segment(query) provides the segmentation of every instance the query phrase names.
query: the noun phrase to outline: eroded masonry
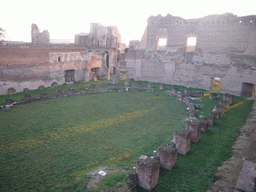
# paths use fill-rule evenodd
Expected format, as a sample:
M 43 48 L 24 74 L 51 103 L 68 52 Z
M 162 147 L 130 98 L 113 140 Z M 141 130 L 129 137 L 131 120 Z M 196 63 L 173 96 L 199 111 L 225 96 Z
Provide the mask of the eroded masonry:
M 49 33 L 45 29 L 41 34 L 36 24 L 32 24 L 31 31 L 31 43 L 17 44 L 12 43 L 11 45 L 3 44 L 0 48 L 0 95 L 12 94 L 13 93 L 36 89 L 41 86 L 50 87 L 53 82 L 59 84 L 81 82 L 102 79 L 110 79 L 110 73 L 117 73 L 118 56 L 121 51 L 121 37 L 116 27 L 106 27 L 93 23 L 89 34 L 78 34 L 75 38 L 75 44 L 51 44 Z
M 127 73 L 128 77 L 138 80 L 176 84 L 192 87 L 207 89 L 212 89 L 213 83 L 215 79 L 220 79 L 220 91 L 246 97 L 251 97 L 255 94 L 256 74 L 256 15 L 242 17 L 238 17 L 230 13 L 220 15 L 212 15 L 197 19 L 186 20 L 182 18 L 169 15 L 165 17 L 159 15 L 155 17 L 151 16 L 148 20 L 148 24 L 141 41 L 134 41 L 130 42 L 130 49 L 122 55 L 120 63 L 120 70 Z

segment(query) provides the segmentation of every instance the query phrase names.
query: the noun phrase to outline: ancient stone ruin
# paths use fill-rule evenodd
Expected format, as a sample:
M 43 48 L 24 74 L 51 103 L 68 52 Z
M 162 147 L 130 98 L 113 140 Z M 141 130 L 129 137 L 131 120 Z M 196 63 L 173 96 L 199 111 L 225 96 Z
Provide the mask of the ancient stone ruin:
M 239 17 L 230 13 L 219 15 L 212 15 L 197 19 L 190 19 L 188 20 L 170 15 L 164 17 L 160 15 L 149 17 L 147 26 L 144 34 L 140 42 L 131 42 L 131 48 L 124 55 L 126 59 L 123 59 L 123 64 L 126 63 L 126 68 L 127 76 L 136 80 L 183 85 L 189 87 L 193 87 L 207 89 L 212 89 L 215 77 L 220 79 L 220 92 L 225 92 L 240 96 L 249 97 L 255 94 L 256 74 L 256 15 Z M 166 46 L 159 46 L 159 42 L 162 38 L 166 40 Z

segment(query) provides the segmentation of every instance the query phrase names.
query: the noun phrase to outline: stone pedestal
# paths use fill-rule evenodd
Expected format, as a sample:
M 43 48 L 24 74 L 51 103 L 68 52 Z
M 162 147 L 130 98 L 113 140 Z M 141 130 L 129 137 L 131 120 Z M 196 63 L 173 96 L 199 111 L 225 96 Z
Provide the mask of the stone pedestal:
M 178 88 L 174 87 L 172 89 L 173 92 L 178 93 Z
M 217 93 L 210 93 L 209 98 L 212 99 L 217 99 L 218 97 L 217 98 Z
M 153 88 L 154 87 L 153 83 L 148 83 L 148 87 L 147 85 L 148 88 Z
M 126 78 L 125 85 L 130 85 L 130 81 L 131 80 L 127 79 Z
M 138 160 L 137 163 L 137 171 L 139 179 L 139 186 L 147 190 L 152 190 L 158 183 L 159 175 L 160 161 L 159 157 L 153 157 L 155 158 L 146 157 L 148 158 L 143 158 Z
M 211 115 L 210 115 L 203 120 L 207 120 L 208 121 L 208 125 L 213 125 L 215 122 L 215 116 Z
M 192 91 L 190 90 L 192 89 L 184 89 L 184 91 L 185 95 L 190 96 Z
M 160 90 L 165 90 L 166 88 L 162 83 L 159 87 Z
M 226 108 L 226 107 L 227 106 L 223 105 L 216 104 L 214 110 L 214 111 L 218 111 L 222 113 L 224 113 Z
M 119 84 L 119 78 L 120 80 L 119 75 L 113 75 L 110 77 L 109 84 Z
M 227 93 L 226 92 L 223 96 L 223 100 L 231 101 L 230 102 L 230 104 L 233 104 L 234 97 L 235 96 Z
M 191 142 L 197 142 L 200 138 L 200 122 L 194 118 L 188 118 L 190 119 L 186 119 L 186 125 L 185 130 L 189 131 L 191 133 L 191 137 L 190 138 Z
M 33 100 L 34 98 L 34 97 L 32 93 L 26 93 L 24 96 L 25 103 L 26 102 L 28 102 Z
M 210 116 L 214 116 L 216 118 L 214 119 L 219 119 L 222 112 L 218 111 L 210 111 L 209 114 Z
M 224 100 L 220 100 L 219 103 L 220 105 L 224 105 L 226 108 L 227 109 L 228 109 L 230 105 L 230 101 Z
M 174 132 L 174 136 L 173 140 L 176 146 L 177 152 L 184 155 L 190 150 L 190 138 L 191 134 L 190 132 L 183 129 L 184 130 L 175 130 Z
M 203 132 L 207 132 L 208 130 L 208 121 L 204 120 L 203 119 L 200 123 L 200 131 Z
M 165 147 L 161 146 L 159 147 L 158 148 L 157 152 L 157 156 L 161 157 L 160 158 L 160 166 L 165 169 L 170 170 L 173 168 L 177 161 L 177 149 L 175 147 L 169 146 Z

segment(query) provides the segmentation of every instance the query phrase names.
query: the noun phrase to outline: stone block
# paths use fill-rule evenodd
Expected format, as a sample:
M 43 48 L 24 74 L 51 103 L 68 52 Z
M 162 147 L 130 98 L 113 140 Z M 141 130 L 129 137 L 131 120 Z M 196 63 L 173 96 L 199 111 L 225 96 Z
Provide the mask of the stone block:
M 160 90 L 165 90 L 166 88 L 162 83 L 159 87 Z
M 154 87 L 153 83 L 148 83 L 147 87 L 149 88 L 153 88 Z
M 215 116 L 211 115 L 207 116 L 204 120 L 207 120 L 208 121 L 208 125 L 213 125 L 215 122 Z
M 24 98 L 25 102 L 29 102 L 35 99 L 34 98 L 34 97 L 32 93 L 26 93 L 24 96 Z
M 176 146 L 178 154 L 179 153 L 185 155 L 190 149 L 190 140 L 191 134 L 190 132 L 183 129 L 184 130 L 175 130 L 174 133 L 174 138 L 173 140 Z
M 234 99 L 234 95 L 227 93 L 226 92 L 223 96 L 223 100 L 231 101 L 230 102 L 230 104 L 233 104 Z
M 98 88 L 97 84 L 91 84 L 90 87 L 93 88 Z
M 46 98 L 50 97 L 50 94 L 47 92 L 42 92 L 44 93 L 40 93 L 40 97 L 42 98 Z
M 125 80 L 125 85 L 130 85 L 130 80 L 128 79 Z
M 16 102 L 16 100 L 11 98 L 10 99 L 6 99 L 5 105 L 10 105 Z
M 178 93 L 179 90 L 177 89 L 179 88 L 173 87 L 172 90 L 172 92 Z
M 16 93 L 16 89 L 12 87 L 10 88 L 8 88 L 8 95 L 11 95 Z
M 87 90 L 87 87 L 81 87 L 78 89 L 83 90 Z
M 55 80 L 51 85 L 51 87 L 57 87 L 58 85 L 58 84 Z
M 100 85 L 103 86 L 107 86 L 107 83 L 105 82 L 101 82 Z
M 40 90 L 41 90 L 45 88 L 46 87 L 42 85 L 37 88 Z
M 197 142 L 200 138 L 200 122 L 194 118 L 188 118 L 186 121 L 186 125 L 185 130 L 189 131 L 191 134 L 190 141 L 193 142 Z
M 160 158 L 160 167 L 165 168 L 163 169 L 171 170 L 175 165 L 177 161 L 177 149 L 175 147 L 169 146 L 166 147 L 160 146 L 157 151 L 157 156 L 161 157 Z
M 56 89 L 55 92 L 55 94 L 62 95 L 63 94 L 63 90 L 61 89 Z
M 230 101 L 224 100 L 220 100 L 219 103 L 220 105 L 224 105 L 226 108 L 227 109 L 228 109 L 230 105 Z
M 225 112 L 226 106 L 224 105 L 216 104 L 214 110 L 215 111 L 217 111 L 223 113 Z
M 236 189 L 248 192 L 252 192 L 255 191 L 256 171 L 256 163 L 255 163 L 245 160 L 243 163 L 242 169 L 239 175 L 238 180 L 236 184 Z
M 210 111 L 209 114 L 210 116 L 214 116 L 216 118 L 214 119 L 219 119 L 222 112 L 218 111 Z
M 184 91 L 185 95 L 190 96 L 192 92 L 192 90 L 190 89 L 184 89 Z
M 208 130 L 208 121 L 204 120 L 203 119 L 200 123 L 200 131 L 203 132 L 207 132 Z
M 131 190 L 135 188 L 135 187 L 139 185 L 139 180 L 138 173 L 132 172 L 130 173 L 129 173 L 128 177 L 128 181 L 127 181 L 129 189 Z
M 113 75 L 110 77 L 109 84 L 119 84 L 119 79 L 120 79 L 119 75 Z
M 25 88 L 24 87 L 23 92 L 29 92 L 31 90 L 27 88 Z
M 135 87 L 141 87 L 141 83 L 136 83 Z
M 75 93 L 75 88 L 69 88 L 68 91 L 68 93 L 72 94 Z
M 212 92 L 211 94 L 210 92 L 209 98 L 212 99 L 217 99 L 218 98 L 217 93 Z
M 196 91 L 198 92 L 193 92 L 189 95 L 195 97 L 200 97 L 204 96 L 204 93 L 200 91 Z
M 144 158 L 140 158 L 137 162 L 137 171 L 139 179 L 139 186 L 147 190 L 152 190 L 158 183 L 159 175 L 160 161 L 159 157 L 149 158 L 151 157 L 148 157 Z

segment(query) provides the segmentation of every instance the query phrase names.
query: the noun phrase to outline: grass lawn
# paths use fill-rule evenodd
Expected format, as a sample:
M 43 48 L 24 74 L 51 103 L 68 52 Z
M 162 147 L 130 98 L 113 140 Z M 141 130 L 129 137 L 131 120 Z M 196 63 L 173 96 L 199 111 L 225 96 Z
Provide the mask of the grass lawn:
M 176 98 L 165 95 L 165 90 L 159 92 L 157 87 L 153 93 L 139 92 L 131 92 L 109 93 L 61 98 L 18 106 L 0 111 L 1 138 L 0 157 L 1 186 L 0 191 L 84 191 L 88 179 L 85 174 L 101 166 L 115 167 L 132 171 L 132 167 L 136 166 L 137 159 L 142 155 L 152 156 L 157 155 L 153 152 L 160 145 L 166 145 L 173 137 L 173 130 L 178 129 L 184 129 L 184 121 L 187 116 L 184 107 Z M 231 147 L 237 136 L 237 128 L 241 127 L 249 112 L 253 101 L 243 98 L 235 97 L 235 103 L 210 129 L 207 133 L 202 133 L 199 142 L 191 144 L 191 150 L 184 156 L 179 154 L 177 164 L 170 172 L 161 168 L 159 183 L 152 191 L 205 191 L 208 184 L 213 182 L 213 176 L 217 167 L 225 160 L 230 157 Z M 209 112 L 219 100 L 209 100 L 209 91 L 204 91 L 207 95 L 202 98 L 202 102 L 196 102 L 205 105 L 206 111 L 201 111 L 197 114 L 207 116 Z M 122 173 L 116 176 L 107 176 L 105 182 L 101 184 L 100 189 L 112 185 L 111 180 L 118 181 L 124 179 L 126 175 Z M 22 100 L 24 93 L 19 93 L 11 96 L 0 96 L 0 103 L 3 104 L 6 98 L 14 98 L 18 101 Z M 91 83 L 61 86 L 57 87 L 66 90 L 71 87 L 87 86 Z M 45 91 L 52 93 L 55 88 L 33 91 L 36 96 Z M 182 93 L 186 87 L 177 86 Z M 134 191 L 145 191 L 141 188 L 137 187 Z M 107 85 L 110 86 L 124 86 L 122 81 L 120 85 Z M 148 82 L 142 82 L 142 86 L 146 86 Z M 172 85 L 166 85 L 167 89 L 171 89 Z

